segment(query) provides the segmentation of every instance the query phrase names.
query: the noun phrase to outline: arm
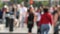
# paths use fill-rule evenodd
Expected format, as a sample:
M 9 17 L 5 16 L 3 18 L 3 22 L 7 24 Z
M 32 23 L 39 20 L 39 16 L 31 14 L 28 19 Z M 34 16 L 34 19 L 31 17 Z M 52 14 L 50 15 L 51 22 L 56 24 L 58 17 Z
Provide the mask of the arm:
M 37 17 L 34 13 L 34 22 L 36 22 L 37 21 Z
M 56 25 L 58 18 L 58 14 L 55 14 L 54 17 L 54 25 Z
M 28 20 L 28 13 L 27 11 L 25 19 L 25 23 L 27 24 Z
M 3 13 L 3 19 L 5 19 L 5 10 Z

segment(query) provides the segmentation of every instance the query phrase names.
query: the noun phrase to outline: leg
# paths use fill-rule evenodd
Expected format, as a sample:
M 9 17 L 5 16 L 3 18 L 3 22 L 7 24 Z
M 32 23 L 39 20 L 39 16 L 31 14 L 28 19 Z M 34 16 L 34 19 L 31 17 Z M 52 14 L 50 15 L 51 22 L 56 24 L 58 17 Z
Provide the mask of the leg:
M 45 33 L 48 34 L 48 33 L 50 29 L 49 25 L 46 25 Z
M 43 25 L 41 27 L 41 34 L 44 34 L 45 30 L 44 32 L 45 29 Z
M 55 26 L 54 29 L 54 34 L 58 34 L 58 26 Z
M 13 24 L 14 20 L 12 18 L 10 21 L 10 27 L 9 31 L 12 32 L 13 30 Z
M 40 28 L 39 27 L 37 32 L 39 33 L 40 32 Z
M 9 25 L 9 19 L 10 18 L 6 17 L 6 27 L 10 26 Z
M 32 28 L 29 28 L 28 30 L 28 34 L 31 34 L 32 30 Z
M 24 18 L 23 16 L 21 24 L 23 28 L 24 26 Z
M 40 27 L 38 27 L 38 23 L 40 22 L 37 22 L 37 34 L 40 34 L 41 32 Z

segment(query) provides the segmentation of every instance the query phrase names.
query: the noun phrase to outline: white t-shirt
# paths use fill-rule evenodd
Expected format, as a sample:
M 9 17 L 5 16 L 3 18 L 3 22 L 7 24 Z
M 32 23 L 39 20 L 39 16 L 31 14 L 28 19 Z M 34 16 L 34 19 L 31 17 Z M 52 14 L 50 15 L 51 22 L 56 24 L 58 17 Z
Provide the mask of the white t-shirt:
M 40 13 L 36 12 L 35 14 L 37 17 L 37 21 L 40 21 L 41 18 Z
M 24 7 L 20 9 L 20 14 L 23 14 L 21 15 L 25 17 L 26 15 L 27 9 L 28 8 Z

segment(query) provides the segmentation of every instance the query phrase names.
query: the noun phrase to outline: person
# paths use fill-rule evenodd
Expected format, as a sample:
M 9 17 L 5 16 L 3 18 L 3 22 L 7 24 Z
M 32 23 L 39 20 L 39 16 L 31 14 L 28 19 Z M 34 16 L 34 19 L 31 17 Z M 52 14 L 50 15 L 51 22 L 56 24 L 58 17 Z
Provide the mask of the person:
M 10 12 L 10 18 L 9 16 L 10 20 L 9 31 L 12 32 L 13 32 L 13 29 L 14 25 L 13 27 L 14 20 L 16 17 L 16 8 L 15 4 L 12 4 L 12 10 Z
M 58 27 L 60 24 L 60 7 L 56 7 L 58 8 L 53 12 L 54 22 L 55 23 L 54 30 L 54 34 L 59 34 L 58 31 L 59 31 Z
M 44 8 L 44 10 L 43 8 L 44 14 L 41 15 L 41 19 L 38 24 L 39 27 L 41 27 L 41 34 L 48 34 L 49 30 L 50 30 L 49 23 L 50 23 L 52 27 L 53 23 L 52 25 L 53 21 L 53 16 L 48 12 L 48 8 Z
M 16 18 L 14 20 L 14 25 L 15 27 L 19 27 L 20 25 L 19 20 L 20 14 L 19 16 L 20 12 L 19 14 L 20 10 L 20 4 L 17 4 L 16 9 L 17 7 L 16 12 Z
M 28 9 L 27 16 L 27 24 L 28 30 L 28 34 L 31 34 L 34 22 L 34 13 L 32 8 L 31 7 Z
M 7 5 L 5 5 L 4 8 L 5 15 L 6 23 L 5 27 L 7 27 L 5 28 L 9 27 L 9 21 L 10 23 L 9 15 L 10 17 L 9 10 L 9 9 Z
M 40 14 L 41 16 L 41 9 L 39 7 L 38 9 L 35 14 L 36 14 L 36 18 L 35 19 L 37 22 L 37 34 L 41 33 L 40 32 L 40 27 L 39 29 L 38 24 L 41 18 Z
M 24 27 L 25 17 L 26 19 L 27 8 L 23 5 L 21 3 L 20 8 L 20 21 L 22 29 Z M 23 13 L 24 13 L 24 14 L 23 15 Z

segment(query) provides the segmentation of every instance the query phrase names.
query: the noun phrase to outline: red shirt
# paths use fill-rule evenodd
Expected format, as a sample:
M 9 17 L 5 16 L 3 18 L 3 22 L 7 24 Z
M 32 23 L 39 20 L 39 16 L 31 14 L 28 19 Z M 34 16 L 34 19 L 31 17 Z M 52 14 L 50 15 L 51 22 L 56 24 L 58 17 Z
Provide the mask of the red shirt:
M 38 26 L 42 25 L 43 24 L 49 24 L 49 22 L 52 26 L 53 20 L 53 16 L 49 13 L 48 12 L 46 13 L 41 15 L 41 19 L 38 24 Z

